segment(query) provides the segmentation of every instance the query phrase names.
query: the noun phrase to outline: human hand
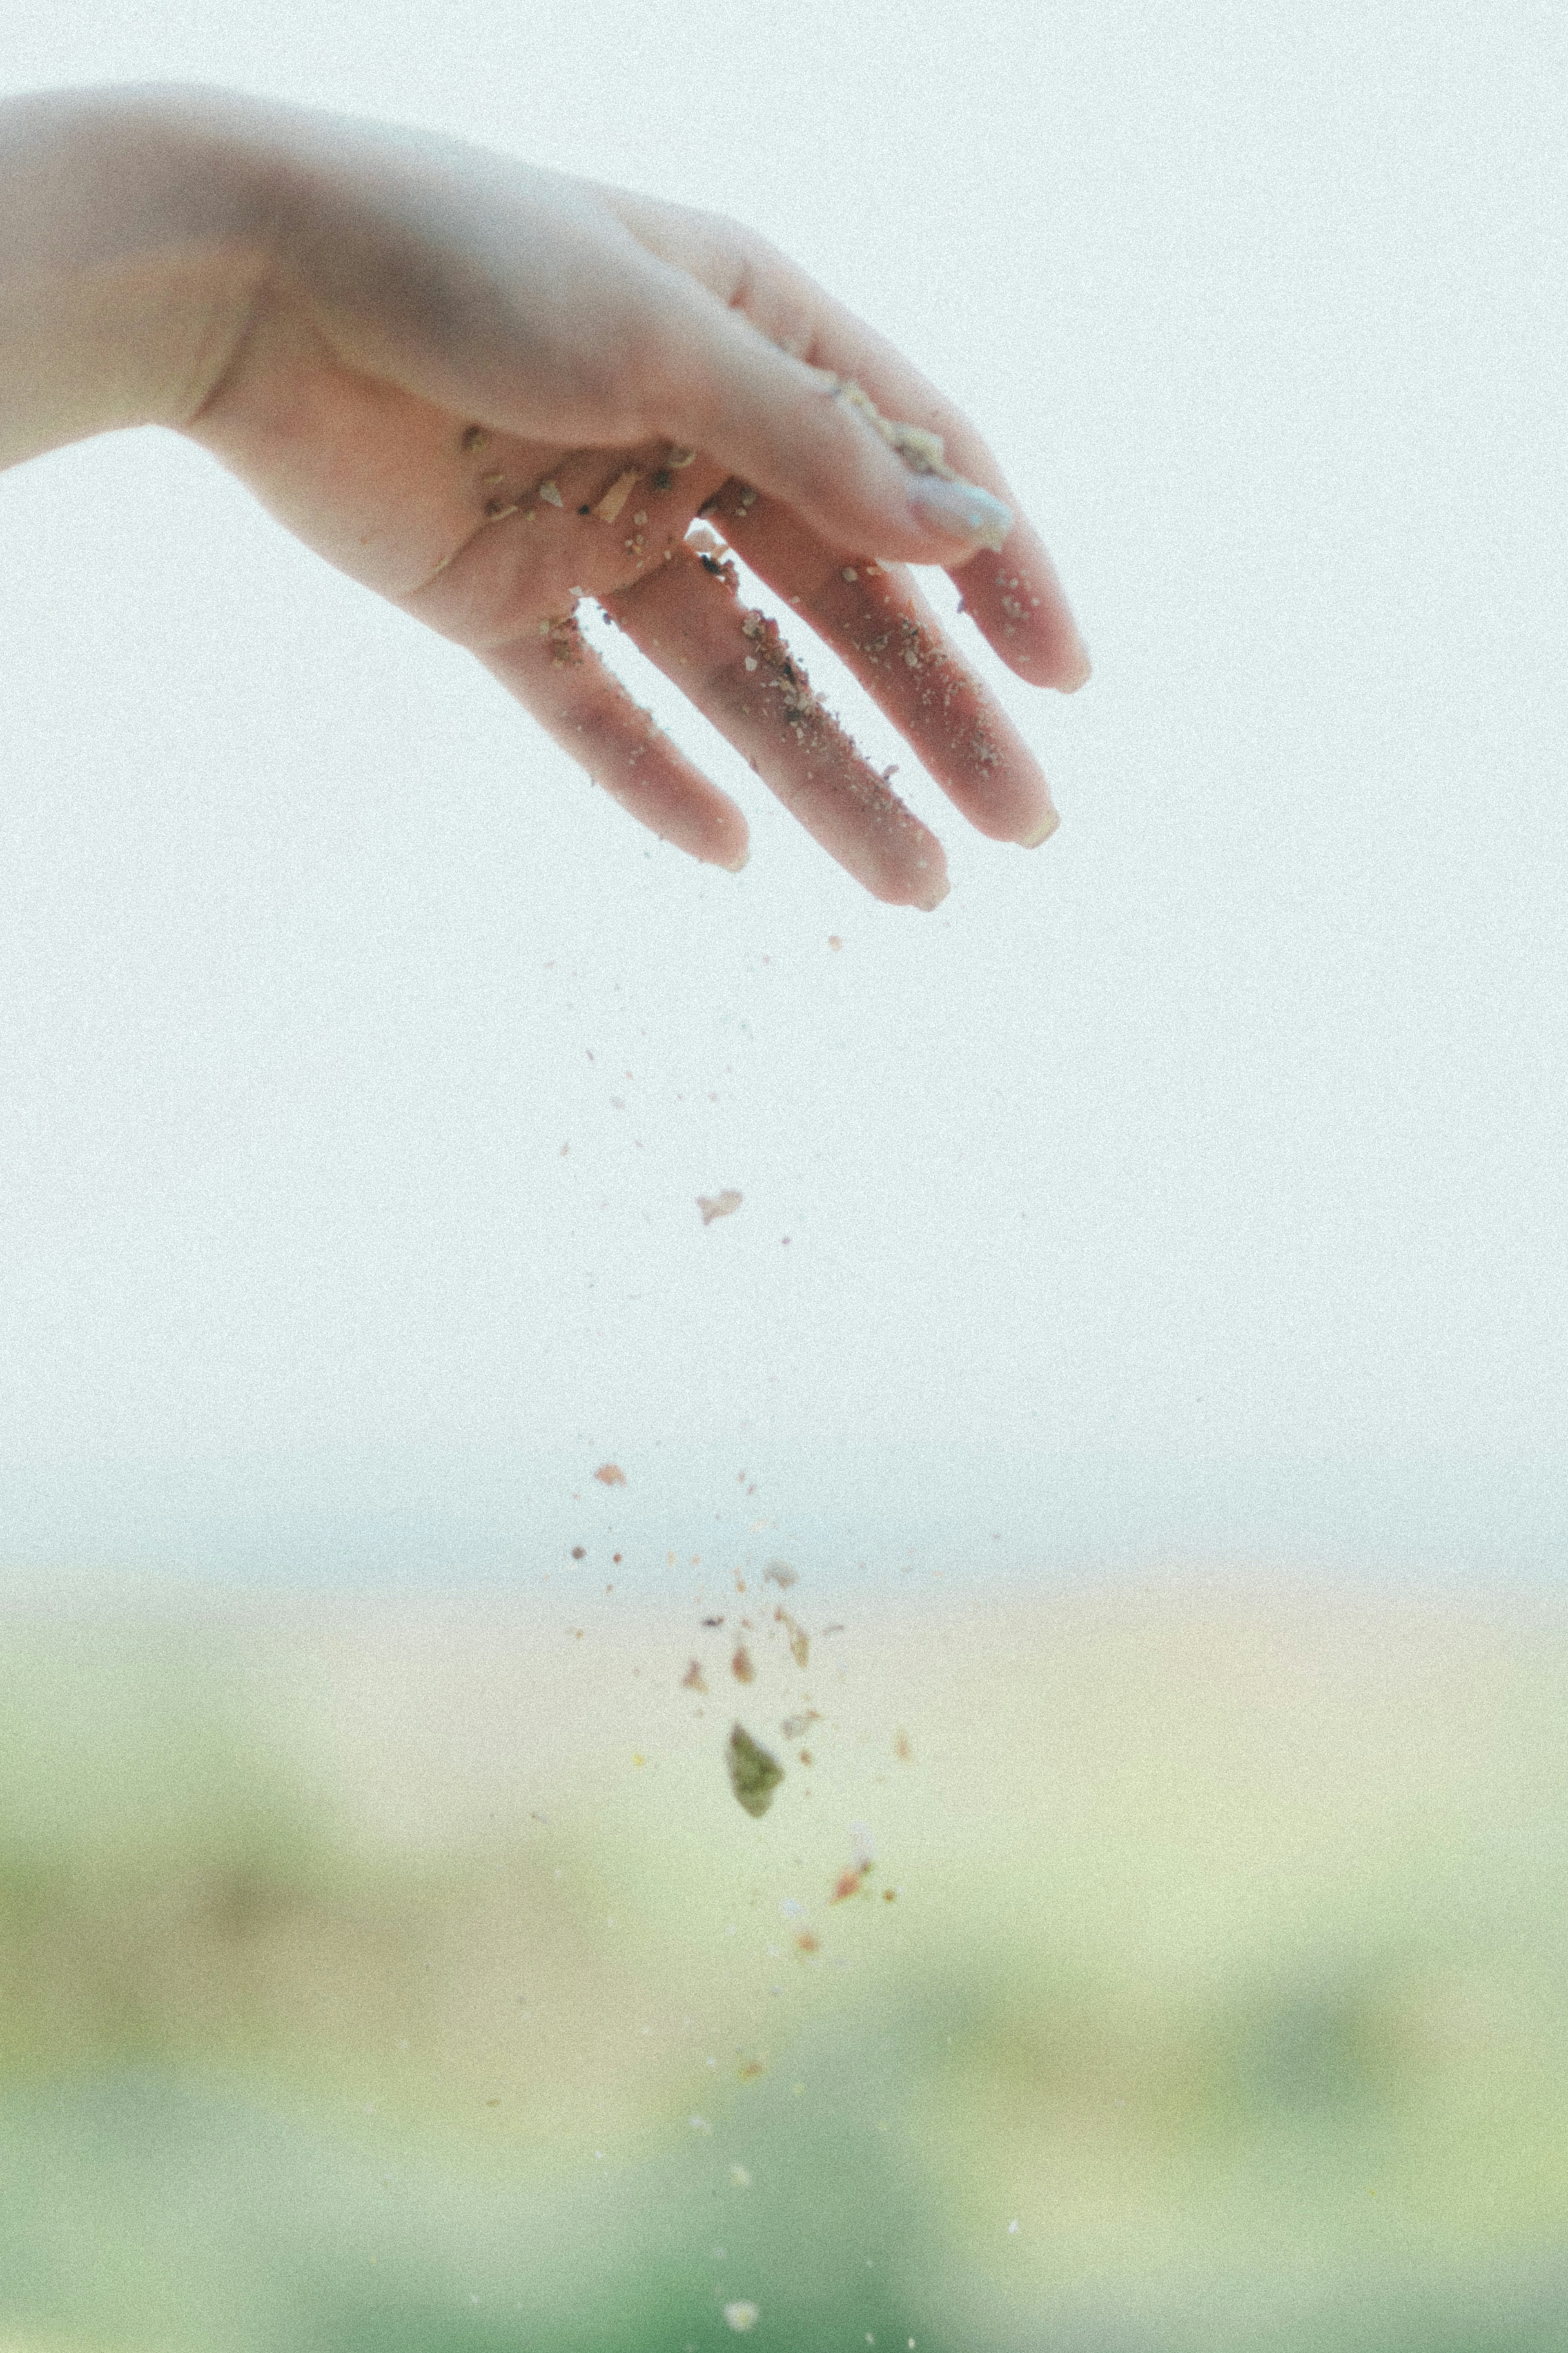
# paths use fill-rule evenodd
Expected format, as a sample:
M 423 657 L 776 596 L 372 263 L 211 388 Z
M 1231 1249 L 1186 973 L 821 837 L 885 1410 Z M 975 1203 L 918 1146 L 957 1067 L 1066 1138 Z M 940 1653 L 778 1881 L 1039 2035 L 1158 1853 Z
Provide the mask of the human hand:
M 1069 691 L 1088 675 L 1088 660 L 1048 557 L 975 430 L 899 353 L 763 240 L 734 221 L 526 165 L 455 142 L 247 100 L 223 101 L 266 228 L 249 315 L 212 391 L 180 427 L 245 480 L 268 510 L 333 565 L 477 655 L 586 771 L 637 818 L 697 858 L 737 869 L 748 854 L 745 818 L 644 712 L 582 635 L 574 607 L 592 597 L 708 717 L 820 844 L 879 900 L 932 907 L 947 892 L 943 851 L 813 695 L 798 656 L 740 598 L 738 574 L 699 515 L 844 659 L 964 817 L 989 838 L 1035 844 L 1057 824 L 1045 778 L 1007 716 L 951 651 L 908 566 L 940 562 L 963 590 L 963 608 L 1017 676 Z M 948 513 L 934 531 L 918 501 L 934 487 Z

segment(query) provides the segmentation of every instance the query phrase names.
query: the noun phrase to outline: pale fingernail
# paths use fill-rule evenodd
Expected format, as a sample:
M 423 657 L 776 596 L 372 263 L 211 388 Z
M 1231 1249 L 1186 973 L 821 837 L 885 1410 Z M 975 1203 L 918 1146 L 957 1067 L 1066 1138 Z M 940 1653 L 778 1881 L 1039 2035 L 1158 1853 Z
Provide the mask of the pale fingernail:
M 1076 660 L 1068 674 L 1060 682 L 1060 691 L 1074 692 L 1086 682 L 1091 674 L 1091 664 L 1089 650 L 1080 637 L 1076 641 Z
M 910 506 L 921 529 L 1000 552 L 1016 518 L 1005 504 L 976 484 L 924 475 L 912 483 L 908 493 Z
M 1058 814 L 1053 808 L 1032 833 L 1018 838 L 1020 846 L 1031 849 L 1039 846 L 1058 829 L 1060 821 Z

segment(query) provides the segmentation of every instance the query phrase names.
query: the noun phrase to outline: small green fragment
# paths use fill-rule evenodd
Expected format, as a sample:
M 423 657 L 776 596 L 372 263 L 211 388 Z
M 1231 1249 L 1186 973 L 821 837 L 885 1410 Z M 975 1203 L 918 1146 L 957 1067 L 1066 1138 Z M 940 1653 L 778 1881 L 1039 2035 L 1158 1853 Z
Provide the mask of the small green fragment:
M 784 1778 L 784 1770 L 773 1756 L 752 1740 L 737 1720 L 732 1728 L 727 1753 L 727 1763 L 731 1785 L 738 1802 L 752 1818 L 759 1818 L 768 1810 L 776 1788 Z

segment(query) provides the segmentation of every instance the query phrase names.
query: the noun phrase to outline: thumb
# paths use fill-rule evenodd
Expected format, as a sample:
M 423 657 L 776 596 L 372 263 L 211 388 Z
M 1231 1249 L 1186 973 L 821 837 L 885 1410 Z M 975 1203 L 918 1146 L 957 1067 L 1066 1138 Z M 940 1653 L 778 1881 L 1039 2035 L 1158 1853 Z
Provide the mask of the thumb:
M 686 280 L 679 280 L 680 301 L 663 315 L 667 345 L 653 371 L 660 390 L 649 410 L 649 431 L 691 447 L 789 508 L 830 548 L 905 563 L 957 566 L 984 546 L 999 550 L 1015 519 L 1007 505 L 983 487 L 961 480 L 942 460 L 936 438 L 883 420 L 860 387 L 775 347 L 747 319 Z

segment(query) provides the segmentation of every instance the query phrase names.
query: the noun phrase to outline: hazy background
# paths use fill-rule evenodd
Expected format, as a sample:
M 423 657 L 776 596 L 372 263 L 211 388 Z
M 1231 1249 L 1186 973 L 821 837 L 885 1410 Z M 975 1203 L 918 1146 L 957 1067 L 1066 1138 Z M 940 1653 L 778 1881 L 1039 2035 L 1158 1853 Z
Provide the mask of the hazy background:
M 722 2353 L 727 2304 L 756 2305 L 758 2353 L 1559 2353 L 1568 2335 L 1568 1616 L 1560 1599 L 1369 1595 L 1357 1579 L 1096 1577 L 1015 1597 L 912 1575 L 884 1598 L 804 1574 L 788 1597 L 812 1637 L 799 1669 L 757 1588 L 691 1571 L 657 1608 L 580 1581 L 377 1596 L 248 1588 L 65 1590 L 54 1576 L 0 1588 L 0 2345 L 27 2353 Z M 786 1767 L 764 1820 L 733 1804 L 720 1754 L 735 1710 Z M 739 1688 L 726 1664 L 743 1612 L 758 1672 Z M 810 1696 L 810 1767 L 779 1724 Z
M 649 841 L 475 664 L 292 543 L 204 453 L 158 431 L 100 438 L 0 478 L 0 1552 L 22 1562 L 413 1574 L 558 1554 L 584 1472 L 607 1452 L 637 1463 L 624 1528 L 686 1539 L 745 1469 L 786 1531 L 847 1556 L 983 1542 L 1016 1566 L 1194 1555 L 1553 1574 L 1564 1548 L 1563 700 L 1568 35 L 1557 8 L 1069 5 L 863 11 L 789 0 L 760 16 L 724 5 L 209 6 L 22 4 L 0 43 L 4 87 L 188 78 L 446 131 L 553 165 L 729 211 L 772 236 L 967 407 L 1050 543 L 1097 665 L 1078 698 L 1030 693 L 958 618 L 954 638 L 1026 730 L 1053 781 L 1062 828 L 1037 854 L 969 835 L 852 681 L 810 639 L 813 677 L 949 847 L 954 889 L 933 918 L 865 898 L 618 635 L 611 658 L 750 818 L 752 862 L 733 879 Z M 731 1185 L 744 1208 L 705 1231 L 694 1198 Z
M 189 78 L 437 129 L 749 219 L 894 339 L 973 415 L 1054 551 L 1097 666 L 1079 697 L 1031 696 L 956 618 L 953 636 L 1039 747 L 1064 822 L 1037 854 L 968 836 L 851 681 L 810 640 L 812 678 L 947 843 L 955 887 L 931 918 L 867 900 L 617 634 L 611 659 L 751 818 L 752 861 L 737 880 L 651 842 L 469 661 L 300 549 L 203 454 L 165 435 L 101 439 L 0 478 L 0 2348 L 30 2353 L 721 2353 L 726 2304 L 755 2302 L 759 2353 L 1555 2353 L 1568 2338 L 1568 1461 L 1563 1219 L 1567 30 L 1547 6 L 773 5 L 188 5 L 13 0 L 0 30 L 0 88 Z M 721 1755 L 736 1711 L 787 1768 L 765 1820 L 735 1807 Z M 696 1198 L 731 1186 L 742 1209 L 704 1229 Z

